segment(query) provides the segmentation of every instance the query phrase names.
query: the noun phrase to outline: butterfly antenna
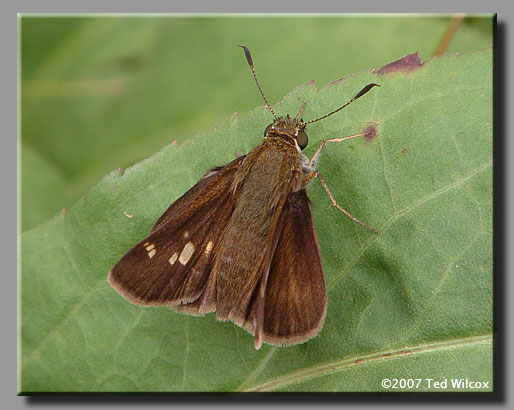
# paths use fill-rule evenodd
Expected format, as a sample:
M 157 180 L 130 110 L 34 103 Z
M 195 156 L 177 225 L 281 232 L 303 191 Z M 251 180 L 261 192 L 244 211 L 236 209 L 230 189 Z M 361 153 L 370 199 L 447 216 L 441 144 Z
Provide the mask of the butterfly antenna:
M 354 97 L 349 101 L 345 104 L 339 108 L 319 118 L 306 122 L 305 124 L 309 124 L 323 119 L 336 113 L 344 108 L 365 94 L 369 91 L 374 87 L 376 86 L 380 86 L 381 85 L 375 83 L 371 83 L 366 86 Z
M 305 101 L 304 101 L 300 110 L 294 118 L 295 120 L 298 119 L 303 112 L 306 106 L 307 102 Z
M 258 88 L 266 104 L 266 107 L 270 110 L 273 115 L 275 120 L 277 120 L 277 116 L 268 102 L 261 88 L 257 78 L 252 59 L 249 49 L 245 46 L 243 45 L 238 45 L 244 49 L 245 55 L 248 63 L 251 69 Z

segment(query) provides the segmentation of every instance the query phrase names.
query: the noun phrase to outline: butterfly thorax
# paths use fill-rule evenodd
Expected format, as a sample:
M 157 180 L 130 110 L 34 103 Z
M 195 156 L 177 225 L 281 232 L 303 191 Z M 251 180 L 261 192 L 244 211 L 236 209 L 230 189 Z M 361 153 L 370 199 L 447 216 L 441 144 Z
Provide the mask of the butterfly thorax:
M 263 196 L 269 195 L 269 199 L 276 201 L 283 190 L 287 190 L 292 177 L 294 180 L 292 184 L 295 190 L 301 184 L 302 176 L 301 154 L 293 136 L 288 133 L 275 130 L 269 133 L 246 157 L 242 165 L 236 175 L 232 184 L 232 192 L 234 194 L 244 187 L 248 190 L 260 192 Z M 274 206 L 276 204 L 265 204 Z

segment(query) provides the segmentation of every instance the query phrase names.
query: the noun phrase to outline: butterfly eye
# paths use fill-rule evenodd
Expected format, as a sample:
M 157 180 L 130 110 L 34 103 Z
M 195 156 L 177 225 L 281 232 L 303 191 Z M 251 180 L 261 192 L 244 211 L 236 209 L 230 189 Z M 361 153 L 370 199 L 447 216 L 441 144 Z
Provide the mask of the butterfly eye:
M 264 132 L 264 136 L 267 137 L 270 130 L 273 129 L 273 123 L 269 125 L 268 125 L 265 130 Z
M 299 146 L 302 151 L 307 145 L 308 143 L 308 138 L 307 134 L 303 131 L 299 131 L 296 139 L 297 139 L 298 146 Z

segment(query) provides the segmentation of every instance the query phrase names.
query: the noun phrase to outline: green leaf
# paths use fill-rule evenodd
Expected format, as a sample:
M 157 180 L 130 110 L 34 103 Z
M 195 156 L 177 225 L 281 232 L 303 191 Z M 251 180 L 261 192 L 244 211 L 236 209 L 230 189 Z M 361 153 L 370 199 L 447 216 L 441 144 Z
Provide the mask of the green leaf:
M 23 196 L 23 231 L 35 227 L 64 208 L 68 208 L 87 192 L 102 176 L 118 166 L 126 167 L 149 156 L 174 140 L 181 142 L 202 130 L 214 127 L 221 119 L 234 112 L 246 113 L 259 103 L 259 96 L 242 52 L 236 44 L 246 44 L 252 51 L 260 80 L 269 99 L 272 103 L 298 85 L 314 79 L 318 85 L 372 67 L 377 68 L 399 56 L 418 50 L 422 59 L 430 57 L 443 37 L 450 16 L 314 16 L 287 16 L 229 16 L 133 17 L 46 17 L 22 16 L 21 21 L 21 130 L 23 147 L 28 147 L 62 175 L 66 196 L 61 184 L 48 184 L 45 190 L 35 190 Z M 464 52 L 492 46 L 492 35 L 482 27 L 466 19 L 457 32 L 449 50 Z M 40 177 L 28 183 L 27 178 L 34 174 L 30 157 L 23 156 L 21 165 L 27 186 L 39 185 Z M 492 16 L 479 19 L 485 27 L 494 25 Z
M 373 140 L 357 139 L 326 146 L 318 167 L 338 202 L 353 215 L 380 230 L 378 235 L 355 223 L 332 207 L 318 181 L 312 181 L 309 192 L 322 250 L 329 301 L 326 323 L 318 336 L 305 344 L 284 348 L 265 345 L 255 352 L 251 335 L 233 324 L 217 322 L 212 314 L 202 318 L 179 315 L 166 308 L 147 308 L 131 305 L 106 283 L 107 272 L 131 246 L 144 237 L 165 208 L 195 183 L 208 168 L 226 163 L 258 144 L 272 116 L 261 106 L 244 117 L 231 117 L 222 124 L 179 145 L 173 144 L 129 169 L 110 173 L 71 209 L 21 237 L 21 317 L 20 392 L 99 391 L 388 391 L 381 387 L 381 379 L 465 379 L 492 384 L 492 55 L 490 49 L 458 55 L 445 55 L 403 72 L 397 62 L 388 73 L 370 70 L 333 82 L 318 90 L 312 82 L 297 88 L 273 107 L 279 115 L 297 112 L 304 100 L 308 103 L 302 118 L 314 119 L 343 104 L 370 81 L 382 84 L 341 112 L 308 127 L 310 144 L 305 152 L 310 157 L 323 139 L 351 135 L 373 125 L 378 132 Z M 417 390 L 440 391 L 424 383 Z
M 21 168 L 22 173 L 21 178 L 22 182 L 21 187 L 21 215 L 22 231 L 28 227 L 36 226 L 40 223 L 54 216 L 56 210 L 68 200 L 66 186 L 66 181 L 61 172 L 48 161 L 43 156 L 40 151 L 35 151 L 28 146 L 21 144 L 21 155 L 24 164 Z

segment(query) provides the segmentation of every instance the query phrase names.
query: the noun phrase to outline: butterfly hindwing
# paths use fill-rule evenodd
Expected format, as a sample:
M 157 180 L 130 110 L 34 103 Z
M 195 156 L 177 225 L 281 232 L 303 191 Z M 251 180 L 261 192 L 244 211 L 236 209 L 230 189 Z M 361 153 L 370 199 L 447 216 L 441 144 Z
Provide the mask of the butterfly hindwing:
M 313 337 L 321 330 L 325 319 L 327 300 L 323 269 L 319 245 L 310 205 L 305 188 L 290 194 L 282 212 L 281 229 L 267 278 L 263 276 L 261 284 L 257 288 L 253 297 L 249 314 L 245 323 L 246 328 L 257 337 L 262 337 L 262 341 L 274 345 L 290 345 L 304 342 Z M 265 286 L 264 297 L 259 296 L 260 286 Z M 260 343 L 256 339 L 256 347 Z
M 111 285 L 123 296 L 133 303 L 145 305 L 177 305 L 181 303 L 191 303 L 201 295 L 208 281 L 212 266 L 215 244 L 232 212 L 234 201 L 229 188 L 244 157 L 240 157 L 224 167 L 211 170 L 192 188 L 170 206 L 153 227 L 149 235 L 132 248 L 114 267 L 109 274 L 108 279 Z

